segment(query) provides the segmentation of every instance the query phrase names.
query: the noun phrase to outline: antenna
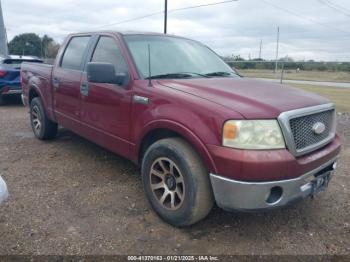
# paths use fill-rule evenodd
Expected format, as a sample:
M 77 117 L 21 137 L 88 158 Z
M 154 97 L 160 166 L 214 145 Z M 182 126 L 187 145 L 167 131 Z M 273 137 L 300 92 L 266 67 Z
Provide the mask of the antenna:
M 151 57 L 150 48 L 150 44 L 148 44 L 148 64 L 149 74 L 148 81 L 149 79 L 148 86 L 150 87 L 154 86 L 152 85 L 151 76 L 152 78 L 151 71 Z

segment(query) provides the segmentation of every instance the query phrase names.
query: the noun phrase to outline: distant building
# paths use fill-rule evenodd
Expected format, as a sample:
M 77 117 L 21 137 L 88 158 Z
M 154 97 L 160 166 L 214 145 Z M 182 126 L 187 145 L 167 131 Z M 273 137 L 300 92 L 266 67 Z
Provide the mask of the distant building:
M 0 2 L 0 55 L 4 55 L 4 56 L 8 55 L 7 35 L 3 18 L 3 15 L 1 5 L 1 0 Z

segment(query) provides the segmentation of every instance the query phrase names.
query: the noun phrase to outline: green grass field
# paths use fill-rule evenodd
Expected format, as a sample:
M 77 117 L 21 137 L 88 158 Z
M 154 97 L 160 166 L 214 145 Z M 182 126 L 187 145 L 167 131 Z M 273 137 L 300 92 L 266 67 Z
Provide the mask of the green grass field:
M 321 86 L 306 85 L 294 84 L 289 84 L 287 85 L 302 89 L 306 91 L 313 92 L 325 97 L 332 101 L 336 106 L 336 110 L 339 112 L 345 112 L 350 113 L 350 89 Z
M 302 71 L 296 72 L 296 70 L 286 70 L 284 73 L 284 79 L 293 80 L 301 80 L 320 81 L 343 82 L 350 82 L 350 72 L 332 72 L 310 71 Z M 271 70 L 254 70 L 251 69 L 247 70 L 238 70 L 240 74 L 247 77 L 262 78 L 280 78 L 280 71 L 276 74 Z

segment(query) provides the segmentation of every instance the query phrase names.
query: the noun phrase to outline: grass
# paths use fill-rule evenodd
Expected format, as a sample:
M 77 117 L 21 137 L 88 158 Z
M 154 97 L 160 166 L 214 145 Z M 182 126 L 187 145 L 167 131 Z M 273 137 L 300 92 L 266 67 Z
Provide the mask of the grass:
M 332 72 L 310 71 L 302 71 L 296 72 L 296 70 L 286 70 L 284 73 L 284 79 L 293 80 L 302 80 L 319 81 L 342 82 L 350 82 L 350 72 Z M 248 70 L 238 70 L 240 74 L 247 77 L 262 78 L 280 78 L 280 71 L 276 74 L 271 70 L 246 69 Z
M 327 98 L 331 101 L 336 104 L 336 110 L 339 112 L 345 112 L 350 113 L 350 89 L 344 88 L 339 88 L 323 86 L 304 85 L 296 84 L 288 84 L 291 86 L 302 89 L 303 90 L 315 93 Z

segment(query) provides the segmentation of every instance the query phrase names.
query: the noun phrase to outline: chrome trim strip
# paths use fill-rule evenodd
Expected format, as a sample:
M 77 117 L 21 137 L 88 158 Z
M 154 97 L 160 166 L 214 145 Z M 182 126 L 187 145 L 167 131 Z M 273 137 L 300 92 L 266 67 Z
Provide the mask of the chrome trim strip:
M 308 153 L 322 147 L 334 139 L 336 132 L 336 120 L 335 105 L 332 103 L 329 103 L 320 105 L 288 111 L 281 113 L 278 117 L 278 121 L 280 125 L 288 150 L 295 156 L 300 156 Z M 292 132 L 290 126 L 290 120 L 296 118 L 300 117 L 314 114 L 326 111 L 330 111 L 328 110 L 333 110 L 333 121 L 329 136 L 325 139 L 315 144 L 309 146 L 300 150 L 296 149 L 294 140 Z
M 11 90 L 10 88 L 10 90 L 3 94 L 4 95 L 20 94 L 22 94 L 22 90 L 21 89 L 19 90 Z
M 297 178 L 276 181 L 258 182 L 248 182 L 235 180 L 213 174 L 210 174 L 210 178 L 215 198 L 217 205 L 226 210 L 254 210 L 265 209 L 284 206 L 289 204 L 295 201 L 306 197 L 312 194 L 313 186 L 311 181 L 315 179 L 314 175 L 321 170 L 333 163 L 336 163 L 338 155 L 330 160 L 313 170 L 312 170 Z M 282 187 L 283 192 L 281 198 L 270 204 L 265 201 L 270 193 L 271 187 Z M 334 173 L 335 168 L 332 172 Z
M 134 103 L 144 104 L 148 104 L 149 102 L 149 98 L 137 95 L 134 95 L 133 98 Z

